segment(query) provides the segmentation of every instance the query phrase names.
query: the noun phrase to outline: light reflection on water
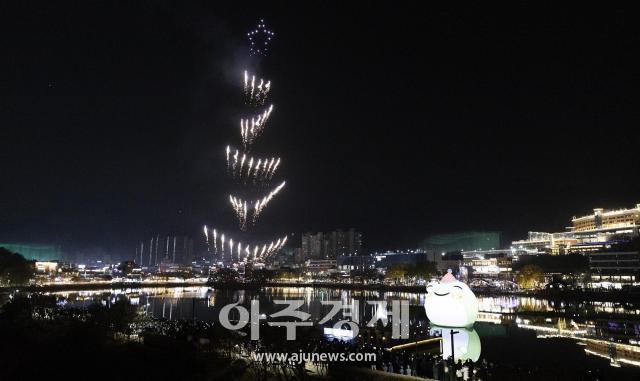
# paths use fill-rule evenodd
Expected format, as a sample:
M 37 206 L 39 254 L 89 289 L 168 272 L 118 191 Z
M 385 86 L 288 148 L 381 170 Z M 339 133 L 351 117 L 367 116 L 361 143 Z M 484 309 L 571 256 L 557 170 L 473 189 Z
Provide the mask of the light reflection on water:
M 306 308 L 323 301 L 340 300 L 345 304 L 350 304 L 355 300 L 383 300 L 390 301 L 394 299 L 408 300 L 412 307 L 423 306 L 426 293 L 384 292 L 368 290 L 352 290 L 299 287 L 267 287 L 259 291 L 251 290 L 216 290 L 206 287 L 177 287 L 175 288 L 155 288 L 141 289 L 58 292 L 51 293 L 65 298 L 75 306 L 85 306 L 90 304 L 97 298 L 124 294 L 130 297 L 133 303 L 156 304 L 160 301 L 174 305 L 186 303 L 186 299 L 195 299 L 199 305 L 206 300 L 207 309 L 222 302 L 229 303 L 237 302 L 241 304 L 246 303 L 248 299 L 259 297 L 261 301 L 268 302 L 278 299 L 304 299 Z M 599 315 L 614 314 L 632 318 L 640 318 L 640 305 L 628 303 L 591 301 L 577 302 L 564 302 L 526 296 L 506 295 L 502 296 L 478 296 L 480 312 L 503 314 L 549 313 L 553 314 L 566 313 L 587 318 L 595 318 Z
M 570 352 L 574 361 L 581 363 L 581 367 L 608 368 L 609 363 L 628 365 L 637 357 L 640 361 L 640 346 L 636 345 L 640 340 L 640 306 L 628 303 L 587 301 L 581 302 L 565 302 L 525 296 L 478 296 L 480 312 L 478 321 L 475 326 L 481 342 L 483 357 L 497 363 L 505 362 L 509 354 L 526 349 L 534 362 L 552 362 Z M 206 287 L 167 288 L 60 292 L 50 293 L 59 296 L 65 306 L 86 307 L 97 301 L 103 303 L 114 302 L 119 295 L 126 295 L 133 304 L 138 305 L 148 314 L 157 318 L 209 321 L 217 321 L 220 309 L 224 305 L 237 302 L 247 305 L 252 299 L 260 299 L 261 312 L 269 314 L 281 310 L 283 306 L 275 306 L 273 301 L 280 299 L 305 299 L 305 304 L 301 309 L 311 314 L 313 320 L 320 320 L 332 307 L 321 302 L 341 300 L 345 305 L 359 299 L 361 307 L 361 322 L 375 314 L 374 307 L 364 304 L 364 300 L 385 300 L 390 303 L 393 299 L 409 300 L 412 330 L 422 330 L 429 325 L 423 307 L 426 293 L 389 292 L 299 287 L 270 287 L 259 290 L 217 290 Z M 511 358 L 505 366 L 516 363 L 519 359 Z M 611 354 L 613 344 L 614 348 L 615 359 Z

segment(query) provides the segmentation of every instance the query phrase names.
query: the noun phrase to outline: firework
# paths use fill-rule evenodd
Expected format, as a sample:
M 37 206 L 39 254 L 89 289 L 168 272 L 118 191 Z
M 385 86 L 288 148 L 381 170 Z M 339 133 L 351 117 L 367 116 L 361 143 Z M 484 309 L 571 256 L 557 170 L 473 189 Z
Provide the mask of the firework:
M 266 170 L 267 175 L 268 174 L 270 173 L 273 166 L 275 162 L 276 161 L 272 158 Z
M 224 233 L 219 234 L 217 230 L 207 228 L 206 230 L 209 237 L 209 242 L 213 244 L 217 255 L 219 253 L 222 259 L 224 259 L 225 247 L 229 251 L 231 260 L 237 259 L 238 261 L 242 260 L 246 262 L 248 260 L 263 260 L 276 253 L 284 247 L 287 237 L 285 236 L 269 243 L 257 244 L 243 244 L 239 240 L 235 240 L 227 235 L 226 238 Z M 218 252 L 218 247 L 222 249 Z
M 262 248 L 264 253 L 265 254 L 261 253 L 261 259 L 266 259 L 270 256 L 280 251 L 284 246 L 287 240 L 287 235 L 282 238 L 277 240 L 275 244 L 272 241 L 268 248 L 268 249 L 265 250 L 266 246 Z
M 251 106 L 258 107 L 264 105 L 269 92 L 271 88 L 271 82 L 263 79 L 259 79 L 257 85 L 255 75 L 251 75 L 251 80 L 249 80 L 249 75 L 246 70 L 244 73 L 245 82 L 244 80 L 244 89 L 245 103 Z
M 261 185 L 267 185 L 274 175 L 282 159 L 276 157 L 266 158 L 261 158 L 242 154 L 242 158 L 239 160 L 239 164 L 237 163 L 240 156 L 239 150 L 237 150 L 233 157 L 230 157 L 231 147 L 227 146 L 225 153 L 227 158 L 227 167 L 230 174 L 232 177 L 239 179 L 244 183 L 250 182 Z M 245 166 L 243 163 L 249 163 Z
M 245 186 L 250 184 L 263 189 L 270 184 L 281 163 L 281 159 L 277 157 L 260 157 L 251 155 L 251 148 L 264 131 L 275 106 L 266 103 L 271 87 L 271 81 L 244 70 L 244 97 L 245 103 L 251 111 L 240 120 L 241 149 L 235 149 L 231 146 L 226 146 L 225 155 L 228 174 Z M 272 241 L 255 244 L 247 243 L 243 245 L 237 237 L 232 237 L 228 234 L 219 234 L 214 228 L 211 232 L 207 225 L 204 228 L 208 251 L 212 243 L 216 255 L 225 260 L 225 248 L 230 261 L 246 262 L 250 260 L 262 260 L 276 253 L 283 248 L 286 242 L 286 236 Z M 246 231 L 248 226 L 254 224 L 273 198 L 281 191 L 285 184 L 284 181 L 260 199 L 248 200 L 240 198 L 233 194 L 229 194 L 229 201 L 238 220 L 240 230 Z M 268 49 L 274 34 L 266 28 L 265 22 L 261 19 L 256 28 L 247 34 L 252 55 L 265 55 Z
M 278 158 L 270 172 L 266 175 L 268 180 L 271 180 L 277 169 L 280 163 L 280 158 Z
M 246 230 L 247 214 L 247 203 L 241 199 L 235 197 L 230 194 L 229 199 L 238 219 L 241 230 Z
M 232 170 L 235 171 L 237 166 L 239 153 L 239 150 L 236 150 L 235 154 L 233 155 L 233 159 Z
M 253 219 L 254 223 L 264 209 L 274 196 L 278 194 L 283 187 L 284 187 L 286 183 L 284 180 L 280 185 L 273 190 L 266 196 L 260 200 L 256 201 L 254 205 L 254 212 Z
M 270 116 L 273 111 L 274 106 L 272 105 L 267 109 L 260 115 L 249 118 L 241 118 L 240 122 L 241 134 L 241 138 L 245 149 L 249 149 L 258 136 L 262 133 Z
M 268 204 L 280 191 L 284 186 L 286 182 L 283 181 L 280 185 L 273 190 L 266 196 L 253 202 L 248 202 L 232 195 L 229 195 L 229 200 L 238 219 L 240 229 L 244 232 L 247 228 L 247 223 L 249 220 L 249 214 L 253 213 L 250 220 L 253 225 L 255 223 L 264 209 Z M 248 205 L 254 205 L 249 209 Z
M 217 234 L 216 229 L 213 229 L 213 233 L 214 249 L 214 255 L 218 256 L 217 255 Z
M 242 159 L 240 164 L 240 168 L 239 171 L 242 172 L 243 168 L 246 158 L 246 154 L 243 154 Z

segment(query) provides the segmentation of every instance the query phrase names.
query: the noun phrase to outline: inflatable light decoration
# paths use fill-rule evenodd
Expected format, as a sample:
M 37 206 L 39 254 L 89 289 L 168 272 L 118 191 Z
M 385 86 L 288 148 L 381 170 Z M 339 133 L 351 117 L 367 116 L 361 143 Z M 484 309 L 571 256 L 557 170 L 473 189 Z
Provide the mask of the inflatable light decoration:
M 452 274 L 450 269 L 448 272 L 438 283 L 432 283 L 427 286 L 427 293 L 424 305 L 426 314 L 431 323 L 443 327 L 468 327 L 473 325 L 477 318 L 478 312 L 478 302 L 474 294 L 466 284 L 458 281 Z

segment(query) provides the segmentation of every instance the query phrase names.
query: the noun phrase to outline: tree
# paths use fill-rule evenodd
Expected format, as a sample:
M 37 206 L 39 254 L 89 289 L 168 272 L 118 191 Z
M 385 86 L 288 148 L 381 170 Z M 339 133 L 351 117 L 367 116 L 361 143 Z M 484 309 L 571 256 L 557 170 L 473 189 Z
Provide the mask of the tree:
M 279 280 L 297 280 L 301 275 L 300 271 L 295 269 L 286 269 L 284 270 L 280 270 L 275 274 L 275 278 Z
M 544 273 L 541 267 L 536 265 L 525 265 L 521 270 L 517 277 L 517 282 L 521 287 L 525 289 L 529 288 L 533 288 L 543 281 L 543 277 Z
M 407 276 L 415 277 L 423 279 L 429 278 L 433 275 L 437 274 L 437 270 L 436 266 L 434 262 L 424 261 L 426 262 L 419 262 L 414 266 L 408 267 Z
M 124 261 L 118 265 L 117 270 L 119 271 L 125 275 L 131 274 L 134 268 L 138 267 L 138 265 L 133 261 Z
M 270 281 L 274 278 L 274 271 L 266 269 L 251 269 L 245 276 L 246 280 L 251 283 L 262 284 L 266 283 Z
M 22 255 L 11 252 L 0 246 L 0 284 L 7 283 L 11 285 L 16 284 L 26 284 L 32 276 L 34 271 L 32 262 L 27 261 Z
M 374 281 L 379 279 L 379 274 L 377 270 L 375 269 L 357 269 L 359 270 L 354 270 L 349 273 L 350 277 L 354 279 L 358 279 L 362 281 Z
M 404 264 L 399 264 L 401 265 L 393 265 L 388 268 L 386 272 L 385 278 L 394 280 L 397 282 L 404 279 L 407 275 L 409 271 L 409 266 Z
M 95 303 L 88 308 L 88 310 L 90 317 L 89 321 L 92 322 L 98 326 L 114 332 L 118 332 L 126 334 L 131 334 L 130 324 L 137 318 L 137 307 L 131 304 L 129 299 L 125 297 L 121 297 L 116 300 L 115 303 L 105 306 L 99 303 Z
M 521 271 L 526 265 L 535 265 L 542 269 L 543 272 L 552 273 L 572 274 L 586 272 L 589 270 L 589 261 L 587 255 L 577 254 L 570 254 L 566 255 L 526 255 L 520 256 L 519 260 L 513 264 L 514 271 Z
M 214 273 L 210 278 L 210 281 L 214 283 L 234 283 L 238 282 L 239 276 L 238 272 L 236 270 L 229 268 L 221 268 Z

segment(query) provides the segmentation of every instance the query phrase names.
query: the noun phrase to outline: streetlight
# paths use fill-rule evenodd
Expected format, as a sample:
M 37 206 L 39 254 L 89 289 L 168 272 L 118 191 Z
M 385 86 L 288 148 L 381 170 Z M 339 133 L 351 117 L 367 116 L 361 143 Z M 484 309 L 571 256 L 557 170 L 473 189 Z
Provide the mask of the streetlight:
M 459 333 L 459 331 L 450 330 L 451 340 L 451 351 L 452 363 L 455 364 L 454 347 L 454 335 Z

